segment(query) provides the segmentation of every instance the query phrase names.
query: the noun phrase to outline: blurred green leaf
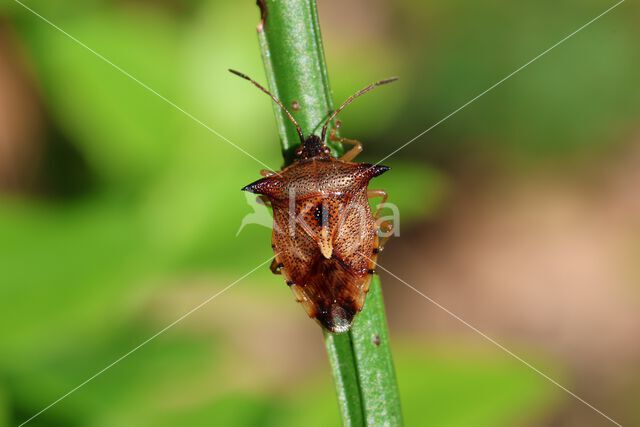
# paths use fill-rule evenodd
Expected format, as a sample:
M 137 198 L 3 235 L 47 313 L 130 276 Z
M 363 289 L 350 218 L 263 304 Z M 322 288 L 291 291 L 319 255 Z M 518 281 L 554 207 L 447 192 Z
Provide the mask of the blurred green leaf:
M 514 160 L 514 154 L 529 160 L 550 159 L 556 154 L 561 162 L 568 155 L 609 146 L 631 126 L 640 108 L 640 89 L 633 83 L 640 60 L 635 44 L 637 33 L 634 23 L 638 16 L 628 3 L 622 5 L 547 54 L 431 131 L 402 152 L 404 156 L 419 152 L 444 152 L 455 158 L 476 156 L 480 150 L 503 164 Z M 402 82 L 414 89 L 395 127 L 406 141 L 428 128 L 611 6 L 598 1 L 570 2 L 562 6 L 547 1 L 519 3 L 499 1 L 476 3 L 465 0 L 457 0 L 446 3 L 425 3 L 423 8 L 410 1 L 400 2 L 398 9 L 407 22 L 403 30 L 414 41 L 411 74 Z
M 9 406 L 7 400 L 7 395 L 4 389 L 0 387 L 0 427 L 8 427 L 10 424 L 9 410 Z
M 192 394 L 186 397 L 182 391 L 185 387 L 194 388 L 204 376 L 214 377 L 218 365 L 214 348 L 203 340 L 182 336 L 170 332 L 150 342 L 87 384 L 41 415 L 40 421 L 48 420 L 53 424 L 64 420 L 82 425 L 105 427 L 110 426 L 141 425 L 154 414 L 161 412 L 165 407 L 174 405 L 181 406 L 205 397 L 216 390 L 205 391 L 203 396 Z M 74 388 L 142 342 L 156 331 L 152 329 L 142 329 L 138 331 L 120 330 L 120 334 L 99 343 L 78 343 L 76 347 L 67 347 L 70 351 L 39 365 L 27 366 L 12 372 L 10 379 L 12 389 L 21 403 L 25 419 Z
M 430 341 L 428 351 L 416 349 L 415 345 L 400 347 L 395 357 L 401 394 L 403 398 L 403 410 L 408 426 L 465 427 L 471 425 L 480 427 L 509 426 L 534 422 L 563 398 L 554 386 L 525 366 L 503 354 L 487 353 L 472 347 L 446 345 Z M 335 399 L 330 381 L 326 377 L 312 380 L 303 380 L 292 385 L 288 391 L 280 395 L 248 394 L 232 392 L 211 401 L 151 418 L 151 424 L 164 426 L 181 425 L 296 426 L 316 427 L 339 424 L 338 414 L 334 411 Z M 548 361 L 536 360 L 535 365 L 546 371 L 550 367 Z
M 0 288 L 0 308 L 5 326 L 0 348 L 0 359 L 5 363 L 24 363 L 30 359 L 37 360 L 70 345 L 81 335 L 98 334 L 111 326 L 106 320 L 115 314 L 114 309 L 121 314 L 127 313 L 131 293 L 125 292 L 134 281 L 148 274 L 150 252 L 144 243 L 145 239 L 136 230 L 135 218 L 128 211 L 100 203 L 46 211 L 25 205 L 5 205 L 0 208 L 0 234 L 4 243 L 0 247 L 0 270 L 3 276 L 3 284 Z M 51 333 L 59 334 L 57 339 L 51 340 Z
M 505 354 L 490 355 L 471 348 L 457 346 L 440 346 L 428 352 L 417 352 L 415 348 L 406 348 L 398 355 L 398 378 L 408 425 L 417 425 L 451 427 L 460 427 L 472 425 L 478 427 L 509 426 L 529 423 L 536 420 L 537 414 L 543 414 L 559 401 L 560 396 L 556 387 L 521 363 Z M 535 360 L 534 365 L 547 372 L 549 362 L 529 356 L 528 360 Z
M 190 120 L 160 98 L 125 74 L 129 74 L 161 95 L 179 102 L 178 80 L 181 66 L 175 23 L 157 11 L 147 8 L 105 8 L 101 7 L 63 14 L 57 13 L 47 17 L 64 31 L 79 40 L 87 49 L 46 23 L 31 15 L 32 22 L 24 33 L 33 61 L 37 66 L 49 109 L 62 129 L 81 150 L 102 180 L 118 186 L 126 185 L 128 189 L 138 187 L 163 170 L 180 146 L 179 122 Z M 96 55 L 103 55 L 110 64 Z
M 195 427 L 222 426 L 251 427 L 256 426 L 274 427 L 278 425 L 273 422 L 274 414 L 281 409 L 282 403 L 277 397 L 256 396 L 237 393 L 229 393 L 210 404 L 179 412 L 162 418 L 152 419 L 147 423 L 142 425 L 165 427 L 180 425 L 186 425 Z
M 371 188 L 380 188 L 385 190 L 389 196 L 388 202 L 397 206 L 402 221 L 413 221 L 427 218 L 435 214 L 445 200 L 448 190 L 449 183 L 444 175 L 436 169 L 432 168 L 427 165 L 389 159 L 389 162 L 383 162 L 392 166 L 392 170 L 373 180 L 370 185 Z M 392 211 L 384 208 L 383 215 L 391 215 Z M 374 199 L 371 204 L 376 205 L 380 200 Z

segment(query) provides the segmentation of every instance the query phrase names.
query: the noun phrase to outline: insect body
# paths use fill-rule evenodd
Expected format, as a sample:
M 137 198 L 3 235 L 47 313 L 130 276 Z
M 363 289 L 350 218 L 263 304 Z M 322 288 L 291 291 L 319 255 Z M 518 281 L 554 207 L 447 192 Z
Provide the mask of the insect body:
M 330 331 L 338 333 L 348 331 L 356 314 L 363 308 L 371 277 L 374 273 L 377 255 L 382 249 L 378 233 L 377 214 L 372 214 L 368 202 L 369 197 L 380 197 L 386 202 L 386 193 L 381 190 L 368 190 L 369 180 L 389 170 L 386 166 L 351 162 L 362 149 L 360 142 L 337 137 L 331 132 L 330 139 L 352 145 L 352 149 L 339 159 L 331 156 L 329 148 L 324 143 L 328 125 L 338 113 L 355 98 L 379 85 L 395 80 L 391 79 L 375 83 L 363 89 L 348 99 L 329 118 L 322 129 L 321 136 L 313 135 L 305 137 L 296 121 L 279 100 L 254 81 L 243 74 L 230 70 L 235 74 L 248 80 L 269 95 L 287 114 L 296 127 L 301 140 L 294 162 L 279 172 L 262 171 L 263 178 L 245 186 L 243 190 L 258 194 L 273 208 L 274 224 L 272 244 L 275 254 L 271 269 L 275 274 L 282 274 L 296 297 L 309 315 Z M 382 227 L 390 227 L 389 223 L 383 223 Z

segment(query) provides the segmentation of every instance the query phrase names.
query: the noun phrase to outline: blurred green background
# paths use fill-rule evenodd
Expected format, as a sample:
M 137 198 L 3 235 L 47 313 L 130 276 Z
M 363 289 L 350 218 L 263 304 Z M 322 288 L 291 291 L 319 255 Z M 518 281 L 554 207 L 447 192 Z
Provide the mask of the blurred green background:
M 0 10 L 0 426 L 18 425 L 271 256 L 269 229 L 250 224 L 237 233 L 243 217 L 253 211 L 240 187 L 257 178 L 260 165 L 12 0 L 2 0 Z M 389 243 L 380 263 L 624 425 L 640 425 L 640 267 L 640 163 L 639 6 L 628 1 L 386 161 L 393 171 L 376 180 L 401 211 L 401 236 Z M 33 426 L 338 426 L 339 416 L 319 327 L 296 305 L 286 286 L 263 267 L 30 422 Z M 605 1 L 350 1 L 326 0 L 319 4 L 328 65 L 336 102 L 370 81 L 398 74 L 402 81 L 364 97 L 342 114 L 343 135 L 364 141 L 363 161 L 376 162 L 613 4 Z M 107 0 L 61 1 L 23 0 L 47 19 L 273 168 L 282 165 L 272 109 L 266 96 L 225 71 L 232 66 L 264 82 L 255 29 L 259 15 L 253 1 Z M 610 422 L 388 275 L 382 274 L 403 408 L 408 426 L 601 426 Z

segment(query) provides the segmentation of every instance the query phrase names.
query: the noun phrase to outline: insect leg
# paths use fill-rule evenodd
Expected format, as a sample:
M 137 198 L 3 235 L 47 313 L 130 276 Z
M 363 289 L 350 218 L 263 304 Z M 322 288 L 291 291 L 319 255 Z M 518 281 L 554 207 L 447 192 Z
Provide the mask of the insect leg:
M 374 214 L 374 218 L 378 218 L 382 206 L 386 203 L 388 196 L 386 192 L 387 191 L 376 189 L 369 189 L 367 192 L 367 197 L 370 198 L 380 197 L 381 201 L 376 210 Z
M 374 249 L 374 254 L 381 252 L 384 248 L 384 246 L 392 234 L 393 228 L 393 222 L 385 220 L 381 222 L 378 226 L 378 230 L 383 232 L 384 236 L 379 239 L 378 247 Z M 380 211 L 382 207 L 386 202 L 388 197 L 387 193 L 383 190 L 375 189 L 369 189 L 367 193 L 368 198 L 380 197 L 381 201 L 376 210 L 373 216 L 377 220 L 380 215 Z
M 374 249 L 374 255 L 382 251 L 386 243 L 392 235 L 393 227 L 393 223 L 390 221 L 384 221 L 379 224 L 378 229 L 384 233 L 384 237 L 379 237 L 378 247 Z
M 332 141 L 339 142 L 345 144 L 352 145 L 352 148 L 346 152 L 343 156 L 340 157 L 340 160 L 347 162 L 353 161 L 352 160 L 363 151 L 362 143 L 356 140 L 349 139 L 335 136 L 335 129 L 332 129 L 328 138 Z
M 270 266 L 270 270 L 271 270 L 273 274 L 282 274 L 282 272 L 283 264 L 279 262 L 276 258 L 274 258 Z

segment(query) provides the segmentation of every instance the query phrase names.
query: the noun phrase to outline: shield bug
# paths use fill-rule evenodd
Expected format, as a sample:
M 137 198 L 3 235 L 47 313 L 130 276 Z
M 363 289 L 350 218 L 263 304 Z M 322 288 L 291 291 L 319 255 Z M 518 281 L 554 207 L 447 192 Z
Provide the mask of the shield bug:
M 376 260 L 384 242 L 378 235 L 379 228 L 391 232 L 391 223 L 385 222 L 377 225 L 378 211 L 372 213 L 368 203 L 368 198 L 379 197 L 383 200 L 378 208 L 386 202 L 387 194 L 382 190 L 369 190 L 368 185 L 370 180 L 389 170 L 388 166 L 351 162 L 363 150 L 360 142 L 335 136 L 335 127 L 329 134 L 330 140 L 350 145 L 351 149 L 339 158 L 334 158 L 325 142 L 328 128 L 338 113 L 355 99 L 376 87 L 397 80 L 393 78 L 376 82 L 358 91 L 332 112 L 324 123 L 320 135 L 305 136 L 293 116 L 279 100 L 265 88 L 244 74 L 230 69 L 234 74 L 249 81 L 272 98 L 286 114 L 297 130 L 301 143 L 292 164 L 277 172 L 261 170 L 262 178 L 246 186 L 241 190 L 259 194 L 261 199 L 273 209 L 274 225 L 271 244 L 275 254 L 271 269 L 275 274 L 281 274 L 310 317 L 315 319 L 328 330 L 335 333 L 348 331 L 356 314 L 363 308 L 371 277 L 375 272 Z

